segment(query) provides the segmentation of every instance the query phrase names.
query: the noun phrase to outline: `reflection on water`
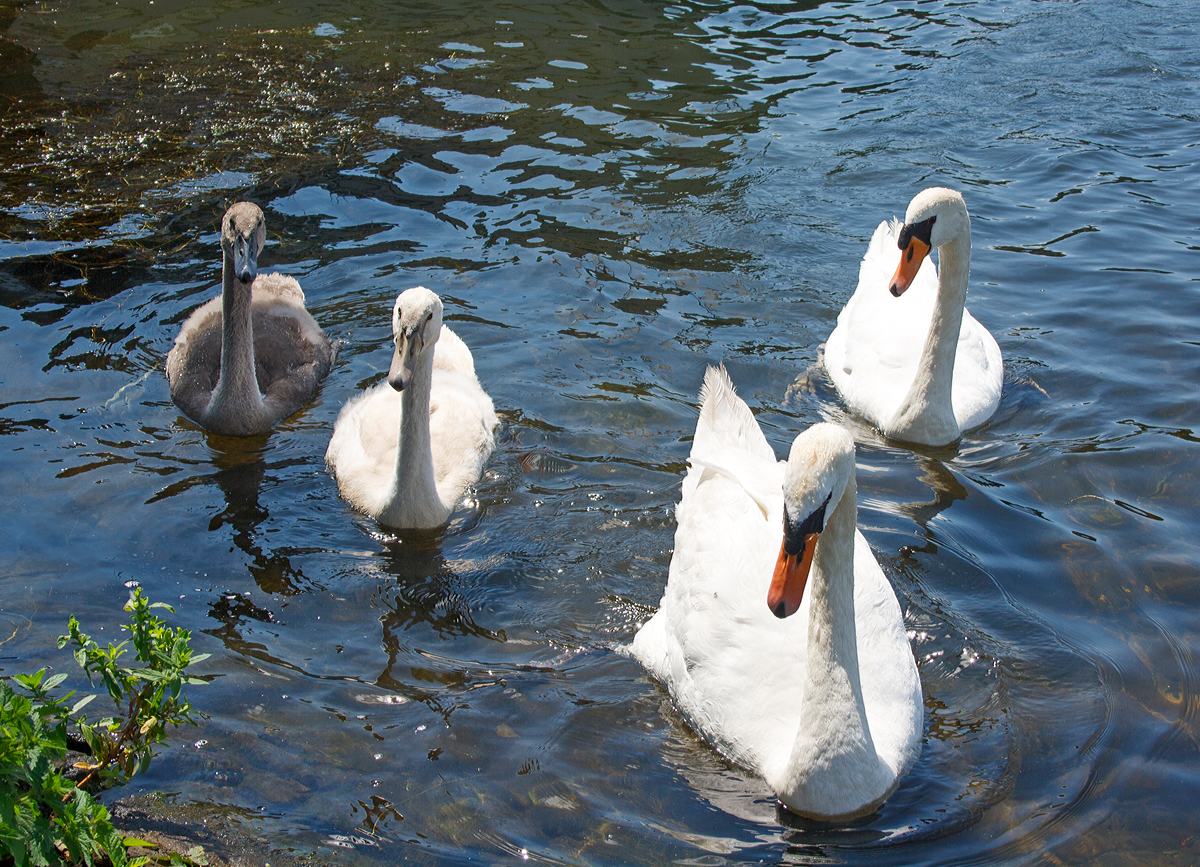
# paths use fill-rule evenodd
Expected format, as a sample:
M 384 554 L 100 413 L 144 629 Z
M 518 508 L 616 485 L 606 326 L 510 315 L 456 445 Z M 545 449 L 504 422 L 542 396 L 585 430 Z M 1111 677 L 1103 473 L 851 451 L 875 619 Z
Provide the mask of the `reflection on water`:
M 139 786 L 239 817 L 278 845 L 339 863 L 695 863 L 1097 863 L 1109 852 L 1146 865 L 1191 860 L 1200 750 L 1197 407 L 1196 196 L 1196 23 L 1172 8 L 1139 5 L 951 4 L 475 4 L 206 6 L 162 1 L 0 6 L 0 446 L 6 522 L 0 664 L 6 674 L 64 663 L 52 647 L 68 614 L 112 632 L 133 579 L 198 637 L 215 681 L 192 698 L 210 718 L 163 753 Z M 674 519 L 704 365 L 723 361 L 780 455 L 802 427 L 824 418 L 847 425 L 857 439 L 860 524 L 900 596 L 926 696 L 925 739 L 919 763 L 880 810 L 846 827 L 817 826 L 780 813 L 761 781 L 727 764 L 683 725 L 663 691 L 617 650 L 657 606 L 672 551 Z M 874 226 L 934 182 L 963 189 L 975 222 L 969 309 L 999 339 L 1008 372 L 999 412 L 946 449 L 901 448 L 841 409 L 819 359 Z M 416 283 L 438 292 L 503 420 L 496 452 L 469 502 L 437 533 L 390 535 L 342 503 L 322 458 L 339 406 L 386 372 L 392 299 Z M 299 278 L 315 316 L 343 348 L 312 404 L 268 436 L 242 441 L 210 436 L 180 417 L 161 367 L 182 319 L 219 286 L 217 226 L 227 203 L 242 197 L 262 204 L 273 230 L 262 264 Z
M 213 515 L 208 523 L 208 532 L 220 532 L 227 525 L 232 531 L 231 541 L 248 557 L 247 567 L 257 586 L 266 593 L 288 596 L 302 591 L 306 581 L 301 573 L 292 567 L 286 554 L 264 551 L 257 528 L 270 518 L 269 513 L 259 502 L 259 496 L 268 468 L 263 451 L 269 436 L 237 438 L 201 432 L 213 449 L 212 464 L 216 472 L 204 472 L 175 481 L 155 493 L 148 503 L 180 495 L 199 485 L 215 485 L 224 496 L 224 509 Z M 279 466 L 272 468 L 278 471 L 287 467 Z

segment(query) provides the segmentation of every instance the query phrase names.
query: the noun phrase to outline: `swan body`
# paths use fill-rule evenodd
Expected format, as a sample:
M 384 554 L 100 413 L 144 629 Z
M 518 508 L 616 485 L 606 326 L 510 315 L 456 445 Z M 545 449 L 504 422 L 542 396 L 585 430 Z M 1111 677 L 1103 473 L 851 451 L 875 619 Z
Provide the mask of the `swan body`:
M 478 480 L 493 448 L 497 420 L 491 399 L 477 381 L 470 349 L 442 321 L 442 303 L 436 294 L 423 287 L 415 287 L 399 295 L 393 308 L 394 353 L 388 379 L 352 398 L 339 413 L 325 458 L 337 481 L 342 497 L 380 523 L 395 528 L 433 528 L 445 523 L 469 486 Z
M 213 433 L 242 436 L 264 433 L 305 404 L 330 368 L 335 348 L 306 309 L 304 293 L 295 278 L 276 273 L 264 275 L 257 274 L 257 256 L 265 241 L 265 221 L 261 210 L 250 202 L 240 202 L 229 208 L 222 221 L 223 279 L 222 294 L 199 307 L 185 320 L 165 363 L 172 398 L 185 415 Z
M 825 367 L 845 403 L 891 438 L 929 445 L 946 445 L 958 439 L 962 432 L 982 424 L 995 412 L 1002 392 L 1003 364 L 997 341 L 964 307 L 968 284 L 971 243 L 969 215 L 959 192 L 933 187 L 918 194 L 909 205 L 904 224 L 882 222 L 877 228 L 861 265 L 857 290 L 840 314 L 825 347 Z M 924 259 L 932 246 L 939 248 L 939 269 Z
M 817 424 L 795 438 L 787 463 L 778 461 L 745 403 L 737 395 L 724 369 L 708 368 L 702 393 L 700 415 L 678 511 L 675 548 L 660 609 L 639 629 L 629 651 L 663 684 L 690 725 L 729 759 L 760 774 L 787 808 L 810 817 L 839 820 L 871 812 L 890 794 L 918 755 L 923 717 L 921 686 L 896 596 L 856 525 L 856 492 L 853 441 L 845 430 L 833 424 Z

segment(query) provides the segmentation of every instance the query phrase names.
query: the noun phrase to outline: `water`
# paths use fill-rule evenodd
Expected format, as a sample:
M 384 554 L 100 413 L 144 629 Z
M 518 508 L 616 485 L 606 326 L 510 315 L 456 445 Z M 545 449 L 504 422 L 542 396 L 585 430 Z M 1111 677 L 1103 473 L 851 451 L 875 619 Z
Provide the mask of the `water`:
M 2 673 L 75 666 L 52 642 L 73 612 L 99 640 L 116 639 L 128 581 L 173 604 L 216 680 L 191 694 L 208 719 L 178 735 L 131 791 L 159 790 L 294 851 L 333 863 L 544 863 L 1195 864 L 1195 805 L 1200 794 L 1198 508 L 1200 183 L 1200 26 L 1185 4 L 1071 2 L 801 4 L 320 4 L 195 6 L 155 3 L 24 3 L 0 12 L 0 471 L 5 537 L 0 572 Z M 723 360 L 780 454 L 803 426 L 827 417 L 849 424 L 858 441 L 860 523 L 904 605 L 927 700 L 921 760 L 880 812 L 847 828 L 816 826 L 778 813 L 763 783 L 723 762 L 679 722 L 663 690 L 617 650 L 657 605 L 673 546 L 673 517 L 705 365 Z M 897 448 L 843 413 L 817 362 L 874 226 L 933 183 L 963 190 L 975 224 L 969 309 L 996 335 L 1007 361 L 1003 401 L 992 422 L 947 449 Z M 339 406 L 387 371 L 391 300 L 415 283 L 438 291 L 503 419 L 498 447 L 470 501 L 441 533 L 388 535 L 340 501 L 322 457 Z M 270 242 L 260 262 L 300 278 L 315 316 L 343 346 L 313 404 L 265 438 L 207 437 L 173 408 L 161 366 L 181 320 L 219 288 L 217 226 L 225 206 L 244 197 L 265 207 Z

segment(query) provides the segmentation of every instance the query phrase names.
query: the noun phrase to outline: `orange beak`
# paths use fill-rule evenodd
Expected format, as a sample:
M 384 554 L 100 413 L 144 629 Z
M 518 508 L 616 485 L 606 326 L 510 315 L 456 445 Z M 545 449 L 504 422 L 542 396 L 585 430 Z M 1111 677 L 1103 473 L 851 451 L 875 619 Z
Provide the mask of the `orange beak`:
M 799 555 L 788 555 L 782 542 L 768 594 L 768 606 L 775 616 L 782 619 L 794 614 L 799 608 L 802 601 L 819 534 L 811 533 L 805 536 L 803 548 Z
M 908 245 L 902 252 L 900 261 L 890 284 L 889 291 L 895 297 L 899 297 L 909 288 L 921 265 L 930 251 L 930 246 L 914 236 L 910 238 Z

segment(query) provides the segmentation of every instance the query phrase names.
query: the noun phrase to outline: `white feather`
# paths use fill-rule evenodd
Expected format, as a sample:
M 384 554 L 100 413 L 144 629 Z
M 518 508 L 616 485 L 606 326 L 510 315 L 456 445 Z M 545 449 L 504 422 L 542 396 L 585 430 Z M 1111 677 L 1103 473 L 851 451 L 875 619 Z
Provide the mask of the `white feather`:
M 896 597 L 861 534 L 854 530 L 845 547 L 854 562 L 839 564 L 853 574 L 853 627 L 857 635 L 858 672 L 873 754 L 838 758 L 838 745 L 804 757 L 800 745 L 817 735 L 803 724 L 815 713 L 832 714 L 836 724 L 854 711 L 814 689 L 806 696 L 806 684 L 829 674 L 810 670 L 809 630 L 813 594 L 807 594 L 797 614 L 778 620 L 768 608 L 767 594 L 782 537 L 785 467 L 775 457 L 744 402 L 737 396 L 724 369 L 710 368 L 706 375 L 699 422 L 677 515 L 678 525 L 668 579 L 658 612 L 639 630 L 629 650 L 669 690 L 675 704 L 691 726 L 731 760 L 760 774 L 788 806 L 810 815 L 831 817 L 857 814 L 884 799 L 918 754 L 922 722 L 921 688 Z M 805 443 L 818 439 L 831 427 L 849 450 L 849 483 L 843 480 L 853 509 L 853 445 L 842 429 L 827 425 L 807 431 Z M 823 471 L 825 458 L 819 455 L 810 462 Z

